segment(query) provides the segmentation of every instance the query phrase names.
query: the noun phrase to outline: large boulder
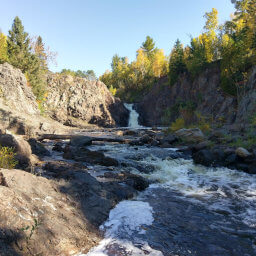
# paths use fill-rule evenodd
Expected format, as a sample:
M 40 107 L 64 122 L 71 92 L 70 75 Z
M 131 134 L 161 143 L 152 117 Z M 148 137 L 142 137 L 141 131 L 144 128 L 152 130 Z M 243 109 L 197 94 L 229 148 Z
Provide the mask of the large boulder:
M 183 128 L 175 132 L 175 135 L 181 139 L 186 141 L 187 142 L 196 143 L 201 142 L 205 140 L 205 137 L 202 131 L 198 128 L 187 129 Z
M 238 147 L 235 152 L 239 157 L 243 158 L 247 158 L 247 157 L 251 156 L 251 153 L 246 149 L 242 147 Z
M 200 164 L 208 167 L 212 165 L 214 162 L 214 156 L 211 150 L 203 149 L 193 154 L 192 156 L 195 164 Z
M 22 168 L 22 169 L 26 168 L 30 165 L 31 161 L 31 155 L 32 153 L 31 148 L 28 142 L 26 141 L 20 136 L 8 134 L 2 134 L 4 135 L 0 135 L 0 145 L 3 147 L 9 147 L 13 148 L 15 153 L 16 153 L 15 158 L 18 161 L 17 168 Z
M 84 162 L 92 164 L 97 164 L 105 166 L 118 166 L 119 164 L 119 162 L 117 160 L 110 157 L 105 156 L 104 153 L 97 151 L 92 151 L 86 148 L 81 147 L 77 147 L 69 146 L 69 145 L 65 147 L 63 156 L 65 159 L 69 159 L 74 160 L 80 162 Z
M 91 137 L 78 135 L 77 136 L 73 136 L 70 140 L 70 145 L 76 147 L 81 147 L 88 146 L 92 145 L 92 141 L 93 141 Z
M 37 139 L 31 138 L 28 140 L 28 144 L 29 143 L 33 154 L 37 155 L 38 157 L 42 158 L 46 156 L 51 156 L 51 154 L 49 150 L 41 143 L 36 140 Z

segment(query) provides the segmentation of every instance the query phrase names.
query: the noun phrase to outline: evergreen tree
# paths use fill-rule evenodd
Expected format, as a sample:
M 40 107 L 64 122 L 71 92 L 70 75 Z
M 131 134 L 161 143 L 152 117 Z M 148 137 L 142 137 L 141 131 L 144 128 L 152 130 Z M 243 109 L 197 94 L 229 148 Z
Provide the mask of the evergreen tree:
M 35 55 L 32 51 L 31 41 L 28 36 L 28 33 L 25 32 L 21 20 L 17 17 L 15 17 L 12 27 L 13 28 L 9 31 L 9 35 L 7 41 L 8 57 L 10 64 L 20 69 L 26 76 L 28 80 L 28 84 L 32 87 L 33 92 L 37 98 L 39 103 L 44 99 L 46 84 L 45 78 L 44 77 L 46 69 L 45 68 L 45 63 L 41 59 L 39 54 L 35 53 Z
M 169 63 L 169 80 L 171 85 L 173 85 L 177 80 L 179 75 L 185 72 L 186 68 L 186 67 L 184 59 L 184 53 L 183 46 L 180 41 L 179 38 L 175 43 L 174 47 L 171 53 Z
M 16 16 L 13 23 L 12 28 L 9 32 L 9 35 L 7 40 L 8 56 L 9 62 L 14 66 L 21 69 L 23 73 L 24 73 L 29 70 L 31 63 L 31 51 L 30 40 L 27 33 L 24 30 L 24 28 L 20 19 Z
M 45 70 L 47 70 L 47 60 L 48 58 L 43 41 L 41 36 L 38 36 L 35 43 L 34 48 L 35 53 L 40 60 L 41 68 Z
M 149 36 L 147 36 L 145 42 L 142 43 L 142 47 L 140 48 L 144 49 L 142 50 L 146 52 L 149 57 L 150 55 L 154 50 L 155 48 L 155 43 L 153 39 L 154 38 L 152 38 Z
M 97 77 L 94 71 L 92 70 L 88 70 L 87 69 L 86 74 L 88 78 L 88 79 L 92 80 L 96 80 L 97 78 Z

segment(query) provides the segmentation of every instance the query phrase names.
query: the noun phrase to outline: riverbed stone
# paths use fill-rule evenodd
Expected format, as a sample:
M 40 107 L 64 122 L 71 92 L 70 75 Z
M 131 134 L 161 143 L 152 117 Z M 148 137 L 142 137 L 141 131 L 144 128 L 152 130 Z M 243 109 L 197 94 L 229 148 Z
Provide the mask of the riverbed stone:
M 240 147 L 236 149 L 236 153 L 239 157 L 243 158 L 247 158 L 247 157 L 251 156 L 251 153 L 246 149 L 242 147 Z
M 59 142 L 55 143 L 52 149 L 53 151 L 62 152 L 63 150 L 63 143 L 62 142 Z
M 113 158 L 105 156 L 104 153 L 97 151 L 92 151 L 88 149 L 84 148 L 77 148 L 67 145 L 64 150 L 64 152 L 63 157 L 66 159 L 71 159 L 76 161 L 88 163 L 93 164 L 97 164 L 107 166 L 118 166 L 119 164 L 117 160 Z
M 183 128 L 175 132 L 175 135 L 181 139 L 186 141 L 187 142 L 201 142 L 205 140 L 205 137 L 203 133 L 199 128 L 187 129 Z
M 81 147 L 88 146 L 92 145 L 92 140 L 93 142 L 92 138 L 87 136 L 83 136 L 77 135 L 78 136 L 73 136 L 70 140 L 70 145 L 76 147 Z
M 193 159 L 196 164 L 201 164 L 205 166 L 209 166 L 208 167 L 212 165 L 214 161 L 214 157 L 213 153 L 210 150 L 204 149 L 202 150 L 201 150 L 197 152 L 192 155 Z
M 34 154 L 40 157 L 49 156 L 51 155 L 50 151 L 46 149 L 44 145 L 36 140 L 37 139 L 31 138 L 28 140 L 28 144 L 29 143 L 33 154 Z

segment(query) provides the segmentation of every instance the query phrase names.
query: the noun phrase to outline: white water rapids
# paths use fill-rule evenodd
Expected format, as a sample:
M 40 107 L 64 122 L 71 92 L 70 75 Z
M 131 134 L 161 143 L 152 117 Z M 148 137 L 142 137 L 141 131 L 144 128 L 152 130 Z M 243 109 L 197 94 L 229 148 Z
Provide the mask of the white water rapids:
M 114 171 L 124 170 L 143 176 L 153 182 L 144 192 L 140 192 L 136 198 L 120 202 L 110 213 L 109 218 L 100 228 L 104 233 L 104 238 L 97 247 L 91 249 L 88 254 L 80 254 L 79 256 L 179 256 L 231 256 L 251 256 L 256 255 L 255 247 L 256 243 L 256 175 L 252 175 L 242 172 L 225 168 L 208 168 L 203 166 L 195 165 L 191 159 L 174 158 L 175 149 L 157 148 L 158 147 L 131 146 L 123 144 L 92 145 L 91 150 L 101 150 L 108 156 L 118 159 L 122 167 Z M 129 126 L 133 128 L 138 127 L 138 114 L 129 103 L 125 107 L 130 110 Z M 141 165 L 147 171 L 141 172 Z

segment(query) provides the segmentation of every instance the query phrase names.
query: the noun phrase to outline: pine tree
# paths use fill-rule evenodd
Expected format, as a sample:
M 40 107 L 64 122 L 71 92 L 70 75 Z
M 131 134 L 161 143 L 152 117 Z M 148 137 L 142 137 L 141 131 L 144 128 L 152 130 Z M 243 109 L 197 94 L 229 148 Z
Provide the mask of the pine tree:
M 150 55 L 154 50 L 155 48 L 155 43 L 153 39 L 154 38 L 152 38 L 149 36 L 147 36 L 145 42 L 142 43 L 142 47 L 140 48 L 142 48 L 144 52 L 146 52 L 149 57 Z
M 169 80 L 171 85 L 173 85 L 177 80 L 179 75 L 185 72 L 186 68 L 185 62 L 184 59 L 184 53 L 183 46 L 180 41 L 179 38 L 175 43 L 175 44 L 171 53 L 169 63 Z
M 32 87 L 33 92 L 37 98 L 39 104 L 44 98 L 45 93 L 46 83 L 44 76 L 46 70 L 42 61 L 40 58 L 40 54 L 38 55 L 33 53 L 32 50 L 31 42 L 28 36 L 28 33 L 25 32 L 21 20 L 17 17 L 15 17 L 12 27 L 13 28 L 9 31 L 9 35 L 7 41 L 8 57 L 10 64 L 20 69 L 26 76 L 28 80 L 28 84 Z
M 45 47 L 41 36 L 38 36 L 34 46 L 35 55 L 36 54 L 40 61 L 41 68 L 45 70 L 47 70 L 47 61 L 48 57 L 46 51 L 45 52 Z
M 29 68 L 31 64 L 31 51 L 30 40 L 27 33 L 24 30 L 24 28 L 21 21 L 19 17 L 15 17 L 12 27 L 13 28 L 9 31 L 9 35 L 7 41 L 8 54 L 9 62 L 14 66 L 21 69 L 23 73 L 24 73 L 29 70 Z

